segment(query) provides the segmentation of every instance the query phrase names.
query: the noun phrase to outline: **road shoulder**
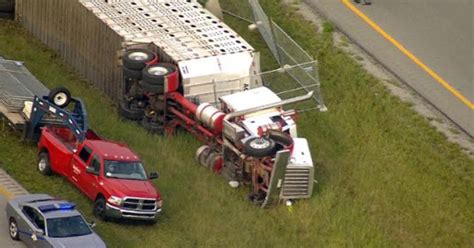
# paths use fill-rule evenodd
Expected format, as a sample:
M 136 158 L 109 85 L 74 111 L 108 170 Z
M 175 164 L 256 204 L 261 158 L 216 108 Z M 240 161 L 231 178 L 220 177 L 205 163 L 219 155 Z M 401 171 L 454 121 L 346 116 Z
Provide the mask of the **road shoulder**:
M 422 97 L 402 80 L 383 65 L 374 57 L 339 29 L 336 23 L 336 28 L 333 34 L 334 41 L 337 46 L 348 54 L 356 61 L 367 71 L 381 81 L 389 91 L 393 95 L 401 99 L 402 101 L 410 104 L 414 110 L 422 116 L 433 126 L 440 132 L 445 135 L 450 142 L 459 144 L 464 152 L 474 159 L 474 140 L 441 112 L 425 99 Z M 318 31 L 323 30 L 323 24 L 328 21 L 327 14 L 313 6 L 301 0 L 298 4 L 291 0 L 283 0 L 289 5 L 293 6 L 302 17 L 316 25 Z

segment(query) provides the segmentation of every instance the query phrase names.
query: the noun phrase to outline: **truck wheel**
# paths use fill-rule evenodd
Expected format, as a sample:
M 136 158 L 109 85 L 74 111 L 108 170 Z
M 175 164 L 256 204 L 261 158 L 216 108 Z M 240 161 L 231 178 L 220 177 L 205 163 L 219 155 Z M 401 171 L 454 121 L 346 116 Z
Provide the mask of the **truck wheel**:
M 147 49 L 127 49 L 122 59 L 123 65 L 125 67 L 132 70 L 141 70 L 146 67 L 147 63 L 149 63 L 156 59 L 157 57 L 153 52 Z
M 123 69 L 123 75 L 124 77 L 139 80 L 141 80 L 142 76 L 142 71 L 140 70 L 136 70 L 130 69 L 124 66 L 122 69 Z
M 156 134 L 163 135 L 164 133 L 164 129 L 163 124 L 158 123 L 153 121 L 148 118 L 143 118 L 142 121 L 142 125 L 148 132 L 152 134 Z
M 142 86 L 144 90 L 149 92 L 161 94 L 165 92 L 169 92 L 177 90 L 178 86 L 177 75 L 177 71 L 175 66 L 171 64 L 163 63 L 159 63 L 157 64 L 148 66 L 143 69 L 142 74 Z
M 49 156 L 47 152 L 42 152 L 39 154 L 38 165 L 38 170 L 41 174 L 46 175 L 51 175 L 52 173 Z
M 201 145 L 196 151 L 195 157 L 196 161 L 200 163 L 201 165 L 205 166 L 205 162 L 207 158 L 211 152 L 211 148 L 210 147 L 206 145 Z
M 20 239 L 18 230 L 18 226 L 16 221 L 12 216 L 9 220 L 9 234 L 11 239 L 17 241 L 21 240 Z
M 125 100 L 121 100 L 119 104 L 119 115 L 124 118 L 126 119 L 133 120 L 140 120 L 143 118 L 144 114 L 144 109 L 142 108 L 138 108 L 136 105 L 135 108 L 132 102 L 132 104 L 128 102 Z
M 98 218 L 104 221 L 108 220 L 107 219 L 106 210 L 106 203 L 104 198 L 102 197 L 98 197 L 95 202 L 94 205 L 93 214 Z
M 212 153 L 209 157 L 206 162 L 207 163 L 207 167 L 213 172 L 218 173 L 221 171 L 222 167 L 222 163 L 223 163 L 222 159 L 222 155 L 221 155 L 217 153 Z
M 271 139 L 264 137 L 253 137 L 246 141 L 245 144 L 244 149 L 247 154 L 251 156 L 256 158 L 260 158 L 272 155 L 275 153 L 276 147 L 276 146 L 275 142 Z
M 71 99 L 71 94 L 68 89 L 67 89 L 64 87 L 57 87 L 59 88 L 55 88 L 50 91 L 48 98 L 50 102 L 61 108 L 65 108 L 70 103 Z

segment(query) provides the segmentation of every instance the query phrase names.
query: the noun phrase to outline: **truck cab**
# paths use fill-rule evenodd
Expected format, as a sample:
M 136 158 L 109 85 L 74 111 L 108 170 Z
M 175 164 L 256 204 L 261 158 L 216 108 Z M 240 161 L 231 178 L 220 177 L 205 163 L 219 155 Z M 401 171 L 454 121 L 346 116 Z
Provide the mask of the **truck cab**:
M 312 195 L 313 186 L 314 168 L 308 143 L 306 139 L 297 136 L 297 127 L 294 119 L 296 112 L 283 110 L 283 100 L 269 88 L 261 87 L 221 97 L 220 101 L 222 111 L 228 115 L 239 113 L 243 113 L 224 121 L 224 137 L 228 142 L 224 143 L 224 161 L 240 161 L 235 158 L 241 155 L 234 150 L 242 150 L 248 156 L 245 161 L 247 172 L 252 175 L 252 180 L 254 184 L 254 197 L 258 200 L 272 201 L 308 198 Z M 275 148 L 271 149 L 265 145 L 275 143 Z M 234 168 L 231 164 L 223 169 Z M 268 161 L 273 161 L 273 165 L 269 166 Z

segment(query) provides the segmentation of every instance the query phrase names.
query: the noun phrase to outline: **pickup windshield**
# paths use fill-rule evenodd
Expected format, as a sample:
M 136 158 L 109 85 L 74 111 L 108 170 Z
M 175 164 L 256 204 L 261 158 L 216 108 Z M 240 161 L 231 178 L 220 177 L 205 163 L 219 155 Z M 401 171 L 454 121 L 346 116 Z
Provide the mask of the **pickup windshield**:
M 105 160 L 104 164 L 105 170 L 105 176 L 111 178 L 127 179 L 134 180 L 147 180 L 147 176 L 144 168 L 141 162 L 137 162 L 117 161 Z
M 81 216 L 70 216 L 72 217 L 51 218 L 47 220 L 47 224 L 48 236 L 51 237 L 62 238 L 66 237 L 81 236 L 91 234 L 92 232 L 88 225 Z

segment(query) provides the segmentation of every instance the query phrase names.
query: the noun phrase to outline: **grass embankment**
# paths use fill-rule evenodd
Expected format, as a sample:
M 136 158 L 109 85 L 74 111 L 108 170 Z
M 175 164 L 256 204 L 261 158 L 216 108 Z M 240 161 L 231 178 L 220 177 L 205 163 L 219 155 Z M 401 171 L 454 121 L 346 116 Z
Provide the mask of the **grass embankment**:
M 165 198 L 165 213 L 155 226 L 108 223 L 99 222 L 96 229 L 111 247 L 187 247 L 192 246 L 271 247 L 368 246 L 376 247 L 405 246 L 470 247 L 473 243 L 473 163 L 457 146 L 449 142 L 406 104 L 389 95 L 381 83 L 365 72 L 348 56 L 333 46 L 330 32 L 316 34 L 313 26 L 273 1 L 261 1 L 268 13 L 311 53 L 319 59 L 321 77 L 325 99 L 330 111 L 326 113 L 309 113 L 304 115 L 299 126 L 299 135 L 308 138 L 316 165 L 315 178 L 318 182 L 312 199 L 298 202 L 291 213 L 283 206 L 269 210 L 262 210 L 252 206 L 244 200 L 246 189 L 231 190 L 224 180 L 197 166 L 193 159 L 194 151 L 199 145 L 189 134 L 167 139 L 149 135 L 137 125 L 119 120 L 112 102 L 79 77 L 52 52 L 16 24 L 0 20 L 0 54 L 8 58 L 25 61 L 28 68 L 49 87 L 64 85 L 86 101 L 92 127 L 105 137 L 125 141 L 143 158 L 149 170 L 158 170 L 162 176 L 156 183 Z M 17 134 L 5 130 L 0 133 L 0 159 L 7 171 L 32 192 L 45 192 L 77 202 L 80 209 L 91 218 L 92 203 L 61 177 L 40 177 L 35 168 L 36 151 L 33 146 L 21 143 Z M 258 35 L 247 31 L 246 24 L 228 17 L 226 21 L 263 53 L 264 64 L 270 63 L 269 55 Z M 241 0 L 223 1 L 223 8 L 236 8 Z

